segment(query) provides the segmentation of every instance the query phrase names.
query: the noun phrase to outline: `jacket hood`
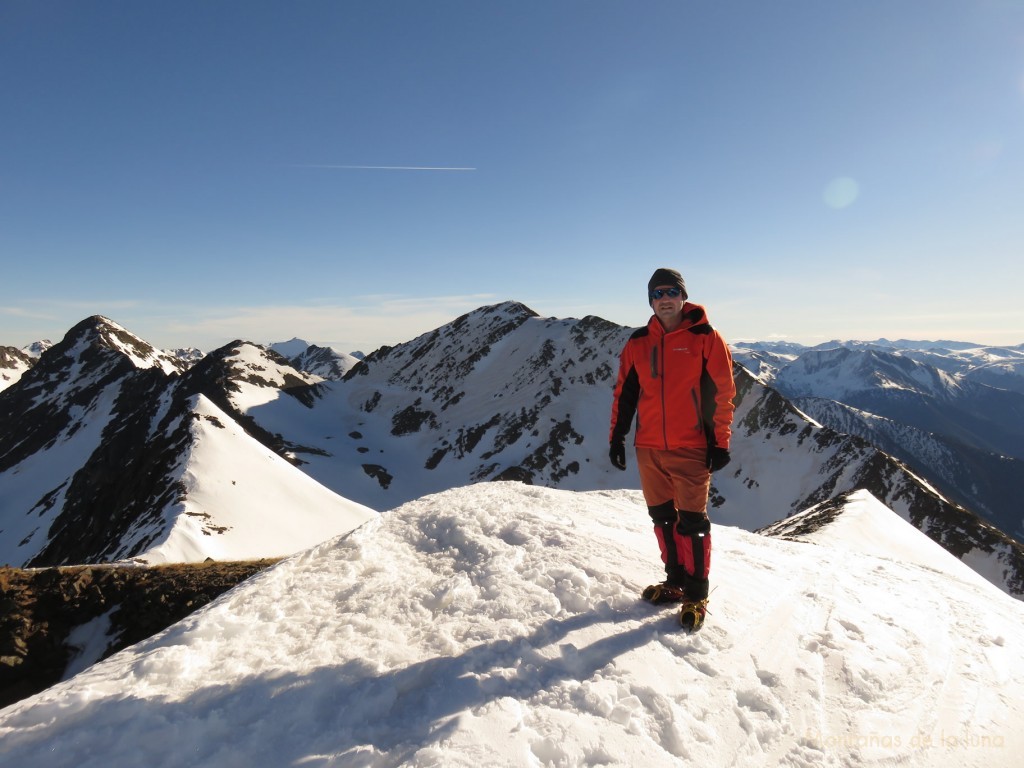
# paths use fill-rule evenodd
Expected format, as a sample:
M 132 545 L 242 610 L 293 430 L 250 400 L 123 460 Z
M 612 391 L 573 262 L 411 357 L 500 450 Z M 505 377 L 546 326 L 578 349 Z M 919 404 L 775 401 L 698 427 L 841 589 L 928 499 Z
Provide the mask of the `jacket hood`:
M 682 309 L 683 323 L 673 333 L 681 331 L 689 330 L 697 326 L 709 324 L 705 309 L 702 305 L 689 302 L 685 302 Z M 666 335 L 665 328 L 661 323 L 656 314 L 651 316 L 648 323 L 648 329 L 650 333 L 658 335 Z

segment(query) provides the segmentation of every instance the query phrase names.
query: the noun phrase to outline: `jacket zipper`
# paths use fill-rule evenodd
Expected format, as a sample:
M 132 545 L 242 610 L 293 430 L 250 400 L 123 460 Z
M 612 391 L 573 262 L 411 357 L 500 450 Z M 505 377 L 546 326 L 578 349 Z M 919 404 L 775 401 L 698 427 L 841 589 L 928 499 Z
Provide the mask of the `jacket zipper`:
M 665 386 L 665 379 L 666 381 L 664 366 L 666 358 L 664 353 L 665 341 L 664 336 L 660 341 L 662 365 L 661 387 L 661 399 L 662 425 L 664 448 L 667 452 L 669 448 L 667 424 L 667 408 Z

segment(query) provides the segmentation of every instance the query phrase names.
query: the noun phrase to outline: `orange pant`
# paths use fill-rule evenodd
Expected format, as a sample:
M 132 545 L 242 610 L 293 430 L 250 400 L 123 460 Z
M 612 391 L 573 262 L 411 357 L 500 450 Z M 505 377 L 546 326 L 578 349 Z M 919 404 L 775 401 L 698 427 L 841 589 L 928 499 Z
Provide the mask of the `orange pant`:
M 671 500 L 676 510 L 689 512 L 706 513 L 711 474 L 706 464 L 706 450 L 685 448 L 668 451 L 648 448 L 636 447 L 637 463 L 644 498 L 649 507 L 655 507 Z
M 706 451 L 702 449 L 680 449 L 669 451 L 637 447 L 637 460 L 643 493 L 652 519 L 666 573 L 666 582 L 683 588 L 689 599 L 700 600 L 708 597 L 711 553 L 711 527 L 706 512 L 711 473 L 706 464 Z

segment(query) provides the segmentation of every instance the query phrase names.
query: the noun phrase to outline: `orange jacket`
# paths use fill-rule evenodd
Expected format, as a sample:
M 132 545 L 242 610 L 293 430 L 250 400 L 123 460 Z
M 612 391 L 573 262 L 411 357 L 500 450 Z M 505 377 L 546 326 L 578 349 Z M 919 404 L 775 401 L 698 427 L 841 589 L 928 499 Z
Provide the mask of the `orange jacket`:
M 638 415 L 635 442 L 637 446 L 666 450 L 681 448 L 729 447 L 735 395 L 731 355 L 724 339 L 708 322 L 703 306 L 686 302 L 683 307 L 683 324 L 668 334 L 656 316 L 652 316 L 647 326 L 636 331 L 627 342 L 620 355 L 620 365 L 612 406 L 610 440 L 624 439 L 632 424 L 634 415 Z

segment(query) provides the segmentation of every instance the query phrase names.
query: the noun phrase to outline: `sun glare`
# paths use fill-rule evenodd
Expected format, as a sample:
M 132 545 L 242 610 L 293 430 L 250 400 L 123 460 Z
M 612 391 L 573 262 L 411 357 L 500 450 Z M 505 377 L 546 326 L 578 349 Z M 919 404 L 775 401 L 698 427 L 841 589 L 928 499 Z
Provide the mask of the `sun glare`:
M 857 181 L 849 177 L 838 177 L 828 182 L 823 191 L 823 198 L 826 205 L 834 209 L 843 209 L 849 207 L 858 199 L 860 192 L 860 187 Z

